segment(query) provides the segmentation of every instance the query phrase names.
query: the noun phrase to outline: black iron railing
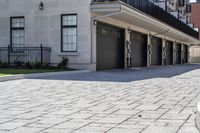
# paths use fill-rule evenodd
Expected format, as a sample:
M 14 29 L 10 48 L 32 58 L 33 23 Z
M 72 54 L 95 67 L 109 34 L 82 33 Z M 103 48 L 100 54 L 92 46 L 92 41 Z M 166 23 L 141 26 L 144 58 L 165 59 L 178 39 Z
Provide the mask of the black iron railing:
M 5 47 L 0 47 L 0 61 L 5 63 L 12 64 L 15 62 L 19 62 L 24 63 L 24 64 L 28 62 L 31 63 L 38 63 L 49 64 L 50 62 L 50 56 L 51 48 L 49 47 L 43 47 L 42 45 L 39 47 L 9 47 L 11 46 Z
M 197 39 L 198 39 L 199 33 L 189 26 L 175 17 L 158 6 L 148 0 L 120 0 L 123 2 L 149 15 L 165 23 L 166 24 L 175 28 L 182 32 L 183 32 Z M 94 0 L 94 2 L 114 1 L 120 1 L 118 0 Z

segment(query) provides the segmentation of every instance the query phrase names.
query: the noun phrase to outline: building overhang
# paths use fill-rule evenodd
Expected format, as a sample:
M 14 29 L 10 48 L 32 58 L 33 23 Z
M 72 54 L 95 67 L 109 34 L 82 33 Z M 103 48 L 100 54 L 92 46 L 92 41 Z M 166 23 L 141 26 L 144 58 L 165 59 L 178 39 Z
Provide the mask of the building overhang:
M 171 38 L 180 42 L 180 43 L 193 44 L 200 44 L 200 41 L 194 37 L 191 36 L 169 25 L 164 23 L 153 17 L 145 13 L 122 2 L 117 1 L 115 2 L 95 2 L 91 4 L 91 10 L 92 12 L 100 14 L 100 15 L 110 17 L 135 26 L 143 28 L 149 31 L 149 33 L 152 33 L 152 35 L 164 34 L 165 37 Z M 98 18 L 102 18 L 99 16 L 95 17 Z

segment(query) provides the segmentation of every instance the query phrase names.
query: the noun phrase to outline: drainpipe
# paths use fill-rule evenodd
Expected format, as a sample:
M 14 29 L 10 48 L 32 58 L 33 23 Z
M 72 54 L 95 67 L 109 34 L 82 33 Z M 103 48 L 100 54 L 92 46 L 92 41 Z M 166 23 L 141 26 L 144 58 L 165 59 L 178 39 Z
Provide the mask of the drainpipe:
M 96 22 L 99 20 L 109 17 L 122 13 L 122 9 L 121 7 L 119 11 L 104 15 L 93 17 L 91 20 L 91 64 L 95 63 L 93 61 L 93 33 L 92 35 L 93 31 L 93 25 L 96 25 Z

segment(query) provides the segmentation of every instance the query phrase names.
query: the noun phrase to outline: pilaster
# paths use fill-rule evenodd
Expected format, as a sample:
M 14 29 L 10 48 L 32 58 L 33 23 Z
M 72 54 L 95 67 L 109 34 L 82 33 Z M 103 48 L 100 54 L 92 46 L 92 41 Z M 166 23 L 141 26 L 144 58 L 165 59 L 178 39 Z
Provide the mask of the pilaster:
M 151 65 L 151 61 L 152 49 L 152 45 L 151 41 L 152 37 L 153 36 L 149 35 L 147 37 L 147 67 L 150 67 Z

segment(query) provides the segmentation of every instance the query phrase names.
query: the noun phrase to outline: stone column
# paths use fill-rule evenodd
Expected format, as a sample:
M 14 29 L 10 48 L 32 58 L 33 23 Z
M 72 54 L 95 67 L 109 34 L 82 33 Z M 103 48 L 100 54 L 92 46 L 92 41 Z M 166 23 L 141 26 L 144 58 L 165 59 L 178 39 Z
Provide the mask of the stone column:
M 91 57 L 92 55 L 91 59 L 92 67 L 91 69 L 94 71 L 96 71 L 96 67 L 97 63 L 96 56 L 97 52 L 96 49 L 97 51 L 96 47 L 97 48 L 96 44 L 97 46 L 96 39 L 97 39 L 96 36 L 97 30 L 97 26 L 96 21 L 91 21 Z
M 181 47 L 181 64 L 185 63 L 184 62 L 183 59 L 184 61 L 184 44 L 182 42 Z
M 187 56 L 187 62 L 188 64 L 191 56 L 191 53 L 190 48 L 191 50 L 191 45 L 189 43 L 187 50 L 188 50 L 187 53 L 188 51 Z
M 125 32 L 125 49 L 124 47 L 125 55 L 124 59 L 125 67 L 126 69 L 131 67 L 131 51 L 132 53 L 131 48 L 130 33 L 130 29 L 126 29 Z
M 177 56 L 176 57 L 177 53 L 176 42 L 173 42 L 173 65 L 176 64 L 176 60 Z
M 166 65 L 166 40 L 164 39 L 162 39 L 162 65 Z
M 151 61 L 152 49 L 152 45 L 151 41 L 152 37 L 151 35 L 148 35 L 147 40 L 147 67 L 150 67 L 151 65 Z

